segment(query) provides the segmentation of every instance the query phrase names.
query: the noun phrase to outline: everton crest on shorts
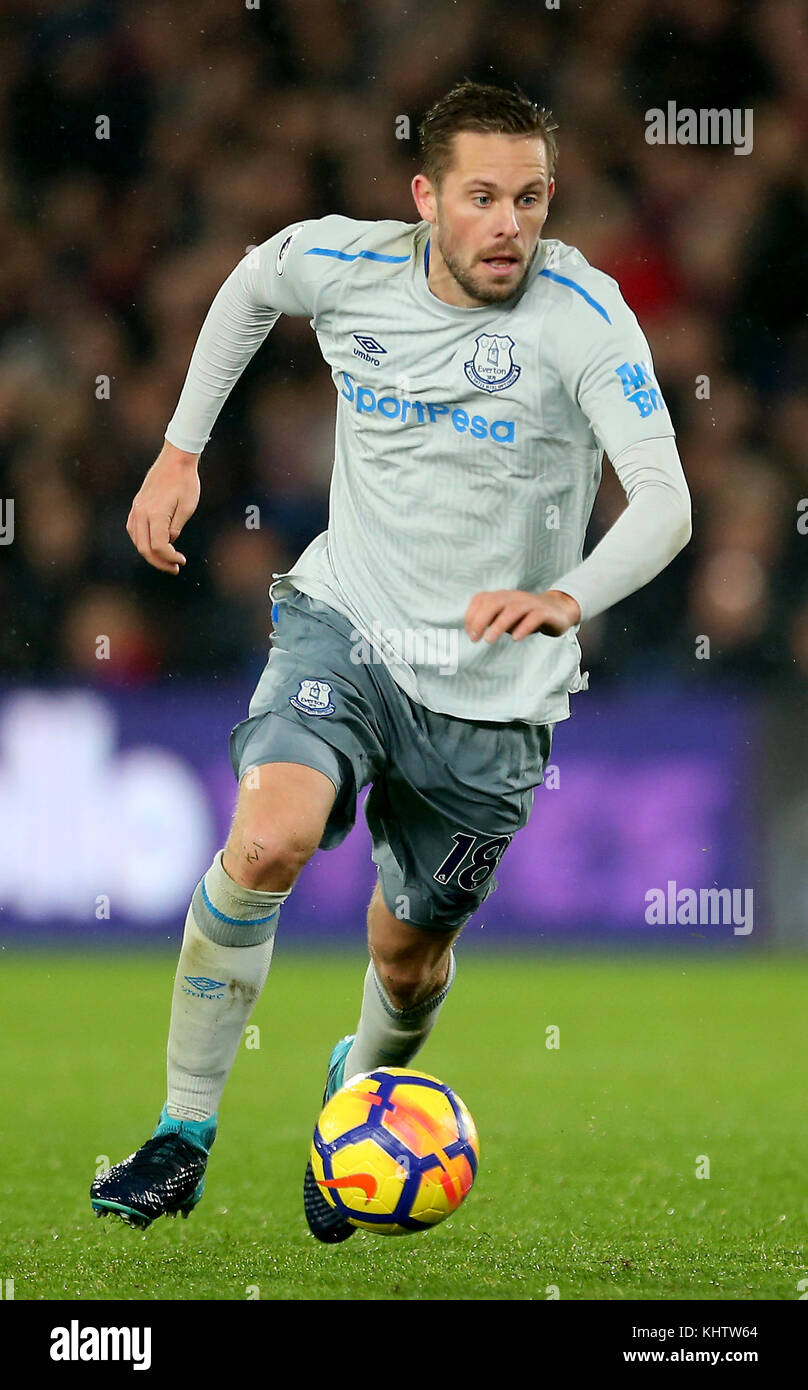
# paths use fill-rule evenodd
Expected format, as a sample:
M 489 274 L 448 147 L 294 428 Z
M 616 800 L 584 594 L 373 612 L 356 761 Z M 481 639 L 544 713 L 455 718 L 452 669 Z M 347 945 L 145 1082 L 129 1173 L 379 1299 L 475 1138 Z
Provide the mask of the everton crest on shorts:
M 313 678 L 307 678 L 300 681 L 297 693 L 290 698 L 290 703 L 303 714 L 319 717 L 333 714 L 336 707 L 331 699 L 332 687 L 330 683 L 321 679 Z

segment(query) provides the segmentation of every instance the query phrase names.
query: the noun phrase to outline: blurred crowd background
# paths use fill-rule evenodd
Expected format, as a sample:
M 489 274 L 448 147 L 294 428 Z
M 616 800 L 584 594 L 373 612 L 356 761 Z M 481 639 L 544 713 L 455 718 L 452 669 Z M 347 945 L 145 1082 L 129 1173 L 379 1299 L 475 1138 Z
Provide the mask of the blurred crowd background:
M 90 5 L 0 0 L 0 497 L 15 501 L 15 540 L 0 549 L 0 675 L 146 687 L 176 677 L 256 676 L 265 658 L 270 622 L 266 586 L 326 524 L 336 395 L 307 320 L 282 318 L 232 394 L 201 461 L 202 503 L 182 537 L 188 568 L 176 579 L 148 568 L 123 529 L 132 498 L 162 443 L 202 320 L 215 293 L 244 251 L 294 220 L 327 214 L 417 220 L 408 185 L 417 167 L 416 124 L 431 101 L 462 77 L 521 87 L 559 121 L 558 189 L 544 234 L 578 246 L 591 262 L 616 278 L 649 337 L 694 499 L 694 541 L 655 583 L 584 629 L 586 664 L 600 679 L 725 680 L 798 689 L 808 681 L 808 536 L 799 532 L 800 500 L 808 497 L 808 41 L 804 6 L 794 0 L 622 0 L 615 5 L 478 0 L 266 0 L 252 10 L 239 0 L 109 0 Z M 735 107 L 754 111 L 754 150 L 646 144 L 644 112 L 673 100 L 680 107 Z M 594 544 L 626 501 L 608 465 L 589 535 Z M 110 637 L 110 660 L 96 660 L 97 635 Z M 411 139 L 395 138 L 400 115 L 410 117 Z M 260 529 L 245 526 L 246 508 L 258 505 Z M 101 115 L 110 117 L 110 139 L 95 138 Z M 702 636 L 710 637 L 709 661 L 695 656 Z

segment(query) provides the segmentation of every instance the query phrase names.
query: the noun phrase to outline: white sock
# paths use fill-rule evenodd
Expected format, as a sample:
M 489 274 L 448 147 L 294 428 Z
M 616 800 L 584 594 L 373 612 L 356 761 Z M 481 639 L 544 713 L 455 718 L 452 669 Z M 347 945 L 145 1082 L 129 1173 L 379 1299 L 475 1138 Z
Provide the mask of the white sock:
M 271 961 L 280 907 L 291 891 L 270 892 L 248 889 L 233 881 L 223 868 L 221 850 L 196 888 L 189 910 L 174 985 L 167 1055 L 167 1114 L 173 1118 L 200 1121 L 215 1115 L 246 1024 L 265 982 Z
M 361 1013 L 355 1039 L 346 1057 L 344 1075 L 345 1082 L 352 1076 L 382 1066 L 406 1066 L 426 1042 L 455 978 L 456 968 L 454 953 L 450 951 L 449 970 L 446 982 L 433 996 L 412 1008 L 396 1009 L 378 978 L 372 960 L 366 973 Z

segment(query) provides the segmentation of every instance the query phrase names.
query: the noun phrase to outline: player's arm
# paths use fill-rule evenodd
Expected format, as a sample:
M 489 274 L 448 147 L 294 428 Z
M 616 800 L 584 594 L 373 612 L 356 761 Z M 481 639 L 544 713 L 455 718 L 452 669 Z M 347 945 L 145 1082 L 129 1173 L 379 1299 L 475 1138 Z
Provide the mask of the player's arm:
M 617 603 L 655 578 L 690 540 L 692 532 L 690 495 L 674 439 L 669 437 L 641 441 L 626 448 L 612 463 L 628 499 L 628 506 L 586 559 L 555 582 L 559 590 L 571 596 L 579 606 L 582 621 L 595 616 Z
M 608 453 L 629 502 L 626 509 L 587 558 L 557 579 L 551 589 L 539 595 L 509 590 L 475 595 L 466 613 L 466 629 L 474 642 L 484 634 L 490 643 L 507 631 L 517 640 L 537 631 L 554 637 L 611 606 L 651 581 L 691 539 L 690 497 L 675 442 L 673 425 L 654 377 L 649 345 L 612 281 L 608 317 L 593 318 L 591 308 L 576 303 L 573 315 L 555 321 L 560 325 L 557 359 L 562 382 L 581 410 L 602 448 Z
M 689 494 L 674 438 L 642 441 L 626 448 L 612 463 L 628 498 L 628 506 L 587 558 L 556 581 L 554 588 L 538 595 L 523 591 L 499 591 L 476 594 L 466 613 L 466 629 L 473 642 L 484 634 L 489 644 L 508 631 L 516 641 L 536 632 L 555 637 L 608 608 L 654 579 L 687 543 L 691 535 L 691 511 Z
M 198 463 L 218 415 L 237 380 L 282 313 L 305 315 L 314 313 L 317 299 L 317 264 L 322 258 L 312 257 L 308 265 L 301 264 L 298 253 L 319 227 L 317 220 L 284 229 L 250 253 L 236 266 L 215 296 L 198 337 L 176 409 L 165 433 L 165 443 L 133 502 L 125 528 L 140 554 L 154 567 L 177 575 L 186 558 L 173 545 L 198 504 L 200 493 Z
M 676 446 L 674 427 L 655 376 L 650 347 L 635 318 L 612 281 L 601 279 L 610 322 L 595 314 L 583 362 L 579 354 L 584 315 L 593 318 L 586 304 L 576 304 L 577 321 L 572 332 L 559 328 L 558 358 L 563 378 L 615 470 L 627 497 L 628 506 L 588 557 L 556 580 L 556 587 L 577 600 L 583 621 L 604 611 L 654 579 L 689 541 L 692 532 L 690 495 Z

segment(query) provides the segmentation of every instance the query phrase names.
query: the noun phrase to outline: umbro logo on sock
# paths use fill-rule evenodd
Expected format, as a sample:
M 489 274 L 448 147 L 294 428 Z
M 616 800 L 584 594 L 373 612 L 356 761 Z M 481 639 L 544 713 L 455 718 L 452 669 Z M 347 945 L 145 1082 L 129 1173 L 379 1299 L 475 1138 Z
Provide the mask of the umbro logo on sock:
M 224 990 L 225 982 L 214 980 L 207 977 L 187 977 L 183 977 L 193 988 L 188 990 L 183 986 L 184 992 L 199 998 L 221 999 L 224 994 L 217 991 Z

